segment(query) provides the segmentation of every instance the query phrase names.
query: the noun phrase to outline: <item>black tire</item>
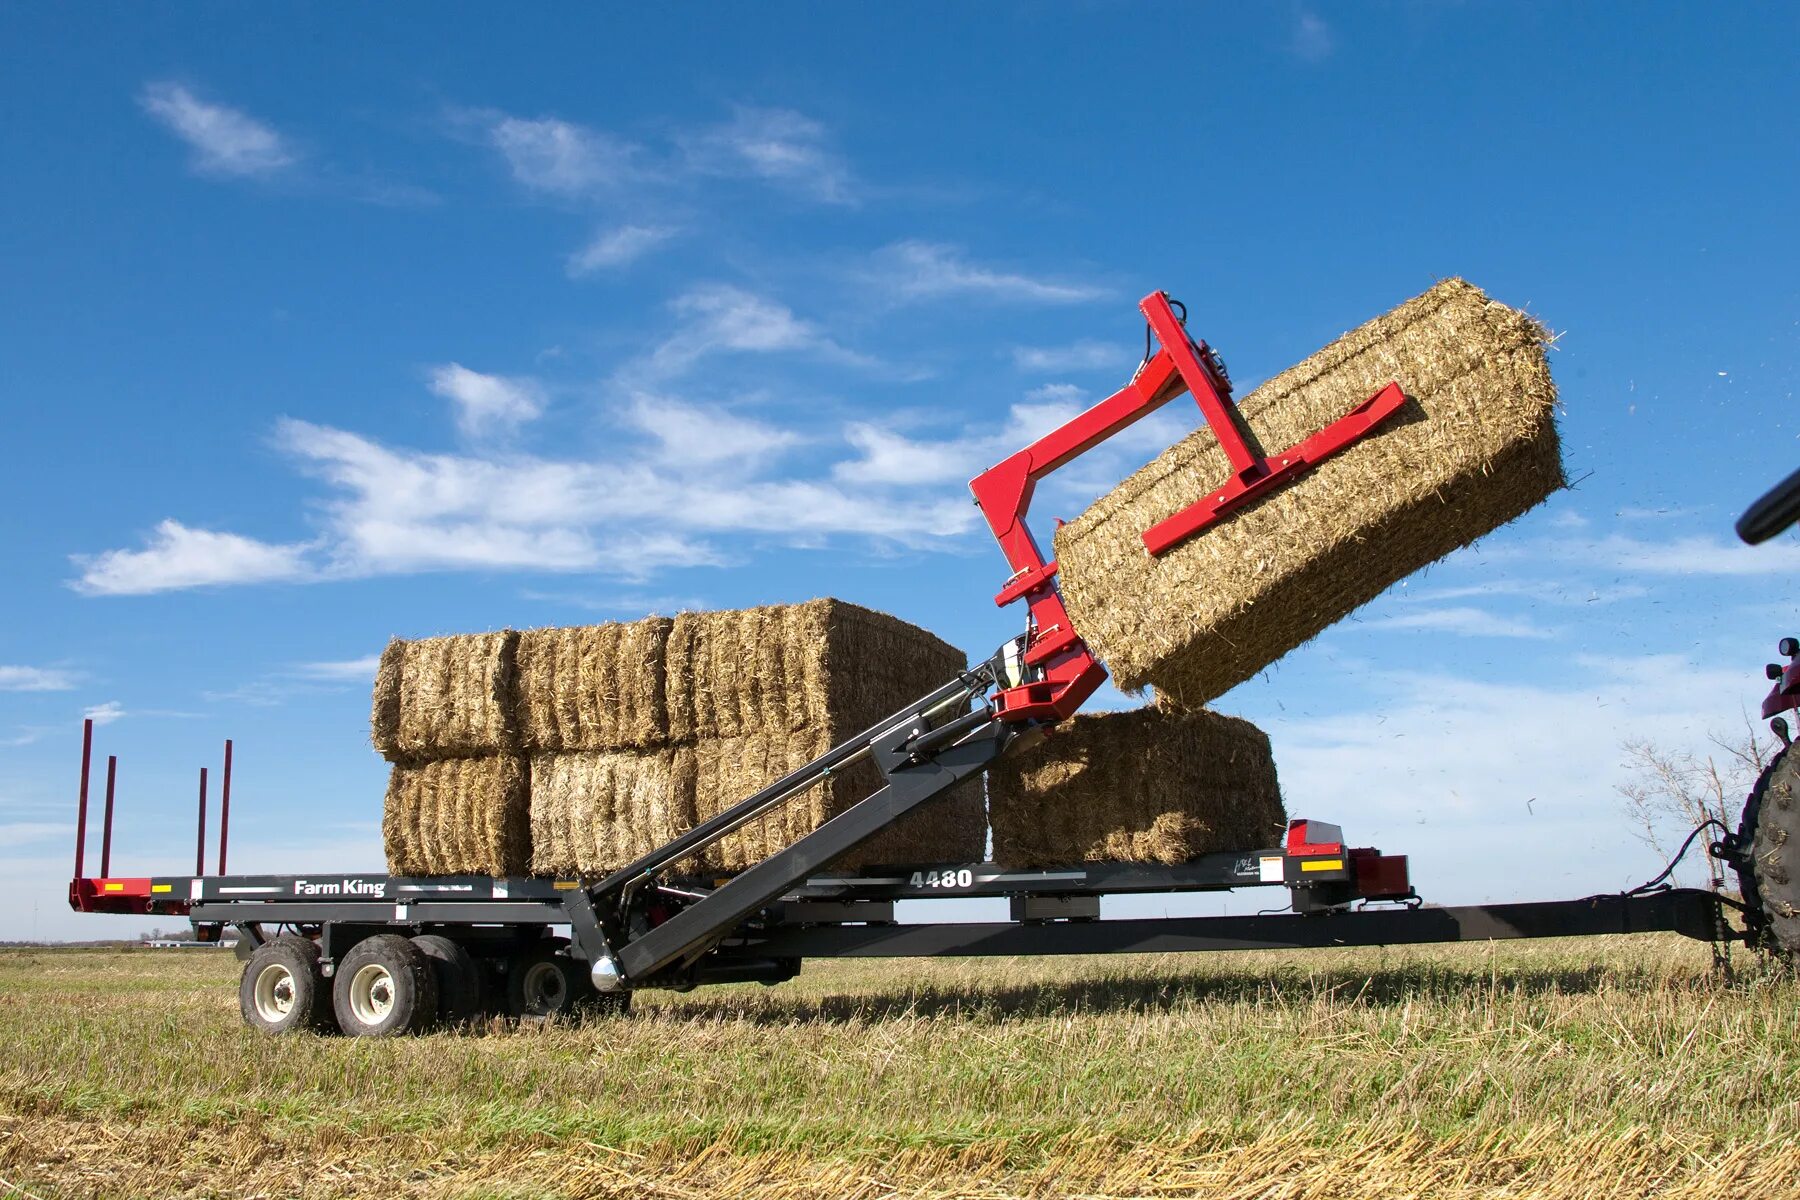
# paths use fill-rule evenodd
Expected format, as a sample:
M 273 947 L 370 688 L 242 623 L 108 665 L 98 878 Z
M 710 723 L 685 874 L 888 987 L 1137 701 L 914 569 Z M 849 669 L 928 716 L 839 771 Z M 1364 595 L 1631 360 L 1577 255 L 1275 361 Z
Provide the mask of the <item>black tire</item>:
M 240 1010 L 245 1023 L 272 1036 L 330 1029 L 333 1023 L 330 989 L 320 972 L 318 947 L 311 939 L 285 934 L 261 945 L 246 964 L 239 985 Z
M 461 944 L 446 936 L 429 934 L 414 937 L 410 940 L 430 962 L 436 976 L 437 988 L 437 1022 L 454 1026 L 481 1016 L 483 1004 L 481 971 L 473 955 Z
M 338 963 L 333 982 L 333 1005 L 340 1028 L 352 1036 L 392 1036 L 423 1031 L 435 1021 L 438 1006 L 437 977 L 431 961 L 410 939 L 397 934 L 379 934 L 357 943 Z
M 569 1016 L 593 994 L 593 988 L 583 964 L 568 956 L 561 939 L 547 939 L 530 946 L 516 954 L 509 965 L 507 984 L 508 1012 L 515 1017 L 532 1020 Z
M 1751 911 L 1751 937 L 1760 948 L 1792 959 L 1800 955 L 1800 757 L 1785 750 L 1764 770 L 1747 800 L 1739 833 L 1740 842 L 1749 850 L 1748 866 L 1738 866 L 1741 895 Z

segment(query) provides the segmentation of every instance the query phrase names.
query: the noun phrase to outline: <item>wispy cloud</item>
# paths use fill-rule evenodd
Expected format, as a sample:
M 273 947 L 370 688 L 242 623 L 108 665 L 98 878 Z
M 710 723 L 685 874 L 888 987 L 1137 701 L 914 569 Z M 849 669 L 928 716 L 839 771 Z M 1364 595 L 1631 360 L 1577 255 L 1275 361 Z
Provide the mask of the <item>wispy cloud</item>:
M 129 715 L 119 701 L 109 701 L 84 709 L 82 716 L 99 726 L 108 725 Z
M 233 533 L 194 529 L 170 518 L 159 523 L 142 549 L 115 549 L 96 555 L 71 556 L 81 573 L 70 586 L 86 595 L 134 595 L 206 586 L 302 579 L 312 574 L 306 558 L 308 547 L 300 544 L 272 544 Z
M 1596 538 L 1576 537 L 1541 540 L 1489 552 L 1504 558 L 1533 558 L 1568 563 L 1595 570 L 1654 575 L 1744 577 L 1790 574 L 1800 569 L 1800 541 L 1785 539 L 1754 547 L 1705 536 L 1681 536 L 1657 541 L 1617 534 Z
M 240 110 L 201 98 L 186 86 L 171 82 L 150 82 L 139 95 L 140 106 L 190 147 L 195 170 L 208 174 L 239 177 L 269 176 L 295 164 L 297 153 L 277 130 Z
M 594 238 L 569 258 L 566 269 L 571 277 L 580 277 L 628 265 L 676 236 L 677 231 L 671 227 L 630 224 L 598 232 Z
M 848 164 L 829 145 L 825 125 L 803 114 L 787 109 L 738 106 L 729 121 L 683 137 L 692 170 L 705 174 L 748 176 L 770 181 L 823 203 L 850 204 L 857 200 L 857 190 Z
M 959 247 L 917 240 L 909 240 L 889 245 L 876 254 L 873 274 L 887 294 L 906 300 L 923 300 L 951 296 L 978 295 L 1024 303 L 1045 304 L 1075 303 L 1105 297 L 1109 291 L 1098 286 L 1041 278 L 969 262 Z
M 1294 56 L 1306 62 L 1313 63 L 1321 62 L 1331 56 L 1335 49 L 1335 38 L 1332 28 L 1317 12 L 1303 8 L 1296 13 L 1289 42 L 1289 49 Z
M 323 661 L 298 664 L 293 669 L 293 674 L 300 678 L 328 682 L 357 682 L 372 679 L 379 665 L 380 655 L 371 655 L 351 660 Z
M 875 360 L 842 346 L 813 322 L 799 316 L 783 303 L 732 285 L 708 284 L 689 289 L 671 302 L 670 309 L 680 321 L 680 328 L 645 358 L 622 369 L 621 378 L 629 383 L 634 377 L 667 378 L 682 374 L 706 357 L 725 352 L 757 354 L 794 353 L 845 365 L 864 367 L 876 365 Z
M 61 668 L 47 668 L 19 665 L 0 665 L 0 691 L 34 692 L 71 690 L 76 686 L 77 676 L 74 672 Z
M 1452 606 L 1440 608 L 1429 608 L 1416 612 L 1405 612 L 1364 620 L 1359 623 L 1361 628 L 1446 633 L 1469 637 L 1521 639 L 1547 639 L 1555 636 L 1554 632 L 1524 618 L 1503 616 L 1470 606 Z
M 552 117 L 522 118 L 501 113 L 484 113 L 477 116 L 484 123 L 489 142 L 502 156 L 516 182 L 529 189 L 565 198 L 583 197 L 631 183 L 644 177 L 638 165 L 643 150 L 633 142 L 599 130 Z
M 479 373 L 454 362 L 431 369 L 429 380 L 432 392 L 453 402 L 457 427 L 465 437 L 480 438 L 507 434 L 540 415 L 544 405 L 543 389 L 535 380 Z
M 1125 372 L 1136 365 L 1139 357 L 1129 347 L 1090 340 L 1080 340 L 1066 345 L 1037 347 L 1016 346 L 1010 352 L 1019 370 L 1037 373 L 1058 373 L 1075 371 L 1106 370 Z

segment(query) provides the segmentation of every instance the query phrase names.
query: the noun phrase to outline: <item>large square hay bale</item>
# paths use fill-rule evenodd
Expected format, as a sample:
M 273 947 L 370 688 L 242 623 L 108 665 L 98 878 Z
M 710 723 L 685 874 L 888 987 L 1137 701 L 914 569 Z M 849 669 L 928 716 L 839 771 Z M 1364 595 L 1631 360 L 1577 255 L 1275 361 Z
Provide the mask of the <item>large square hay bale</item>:
M 1556 395 L 1545 356 L 1547 334 L 1534 319 L 1490 300 L 1475 286 L 1454 278 L 1359 328 L 1244 396 L 1238 410 L 1266 452 L 1278 452 L 1316 432 L 1395 379 L 1407 391 L 1408 404 L 1379 430 L 1313 471 L 1156 558 L 1141 544 L 1142 531 L 1209 494 L 1228 478 L 1230 467 L 1210 429 L 1204 426 L 1159 456 L 1055 534 L 1062 589 L 1073 622 L 1127 691 L 1148 686 L 1193 709 L 1266 667 L 1409 574 L 1516 517 L 1564 484 L 1553 413 Z
M 526 749 L 544 751 L 605 751 L 656 747 L 668 742 L 668 724 L 664 693 L 664 657 L 672 620 L 655 617 L 633 622 L 530 630 L 520 634 L 517 651 L 517 716 L 521 743 Z
M 516 754 L 448 759 L 393 767 L 386 797 L 383 830 L 389 873 L 400 875 L 474 874 L 500 876 L 525 874 L 531 865 L 528 764 Z
M 671 740 L 678 742 L 819 730 L 842 737 L 855 733 L 966 669 L 966 655 L 924 630 L 882 613 L 827 597 L 800 604 L 730 611 L 681 613 L 674 619 L 666 651 L 666 697 Z
M 691 762 L 694 811 L 698 820 L 710 819 L 831 748 L 830 736 L 819 732 L 790 735 L 753 735 L 701 741 L 694 746 Z M 968 782 L 908 815 L 832 864 L 843 871 L 873 864 L 980 861 L 985 855 L 986 817 L 980 781 Z M 751 866 L 792 843 L 878 790 L 884 781 L 874 764 L 866 761 L 834 774 L 817 786 L 727 835 L 707 850 L 700 862 L 710 870 L 737 871 Z
M 520 748 L 514 709 L 518 632 L 507 630 L 493 633 L 455 635 L 415 640 L 392 639 L 381 657 L 374 686 L 371 723 L 374 748 L 394 762 L 488 755 Z
M 1207 854 L 1277 846 L 1286 822 L 1268 736 L 1247 721 L 1209 711 L 1179 712 L 1162 706 L 1136 710 L 1078 715 L 1052 729 L 1044 741 L 1003 759 L 988 772 L 988 799 L 996 862 L 1022 867 L 1069 865 L 1091 861 L 1145 862 L 1175 865 Z
M 532 755 L 530 814 L 533 874 L 601 876 L 616 870 L 694 826 L 692 749 L 684 747 L 649 751 L 574 752 Z

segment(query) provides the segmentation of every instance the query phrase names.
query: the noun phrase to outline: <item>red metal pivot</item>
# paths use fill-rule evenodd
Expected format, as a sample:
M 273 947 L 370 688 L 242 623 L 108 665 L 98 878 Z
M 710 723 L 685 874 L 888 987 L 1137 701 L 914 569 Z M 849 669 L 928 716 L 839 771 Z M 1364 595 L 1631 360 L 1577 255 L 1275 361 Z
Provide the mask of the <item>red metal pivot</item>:
M 1402 406 L 1406 398 L 1398 383 L 1392 382 L 1338 420 L 1294 446 L 1272 456 L 1263 456 L 1251 446 L 1230 393 L 1230 381 L 1212 367 L 1217 358 L 1193 341 L 1173 311 L 1166 294 L 1159 292 L 1147 296 L 1140 306 L 1152 330 L 1197 403 L 1235 472 L 1220 489 L 1150 528 L 1141 535 L 1149 553 L 1159 556 L 1209 525 L 1316 466 L 1367 435 Z

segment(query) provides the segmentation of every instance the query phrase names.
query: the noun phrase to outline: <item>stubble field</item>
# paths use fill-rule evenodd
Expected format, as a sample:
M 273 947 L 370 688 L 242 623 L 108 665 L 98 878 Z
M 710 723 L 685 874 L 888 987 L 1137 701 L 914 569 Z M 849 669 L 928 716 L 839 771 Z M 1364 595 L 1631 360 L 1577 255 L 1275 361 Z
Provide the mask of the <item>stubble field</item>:
M 1715 980 L 1704 945 L 1659 935 L 1490 946 L 1235 955 L 817 964 L 787 985 L 644 994 L 633 1014 L 541 1028 L 503 1023 L 409 1040 L 265 1039 L 238 1023 L 232 956 L 207 951 L 7 950 L 0 962 L 0 1195 L 71 1196 L 1089 1196 L 1368 1197 L 1793 1195 L 1800 1175 L 1800 985 L 1741 956 L 1735 984 Z

